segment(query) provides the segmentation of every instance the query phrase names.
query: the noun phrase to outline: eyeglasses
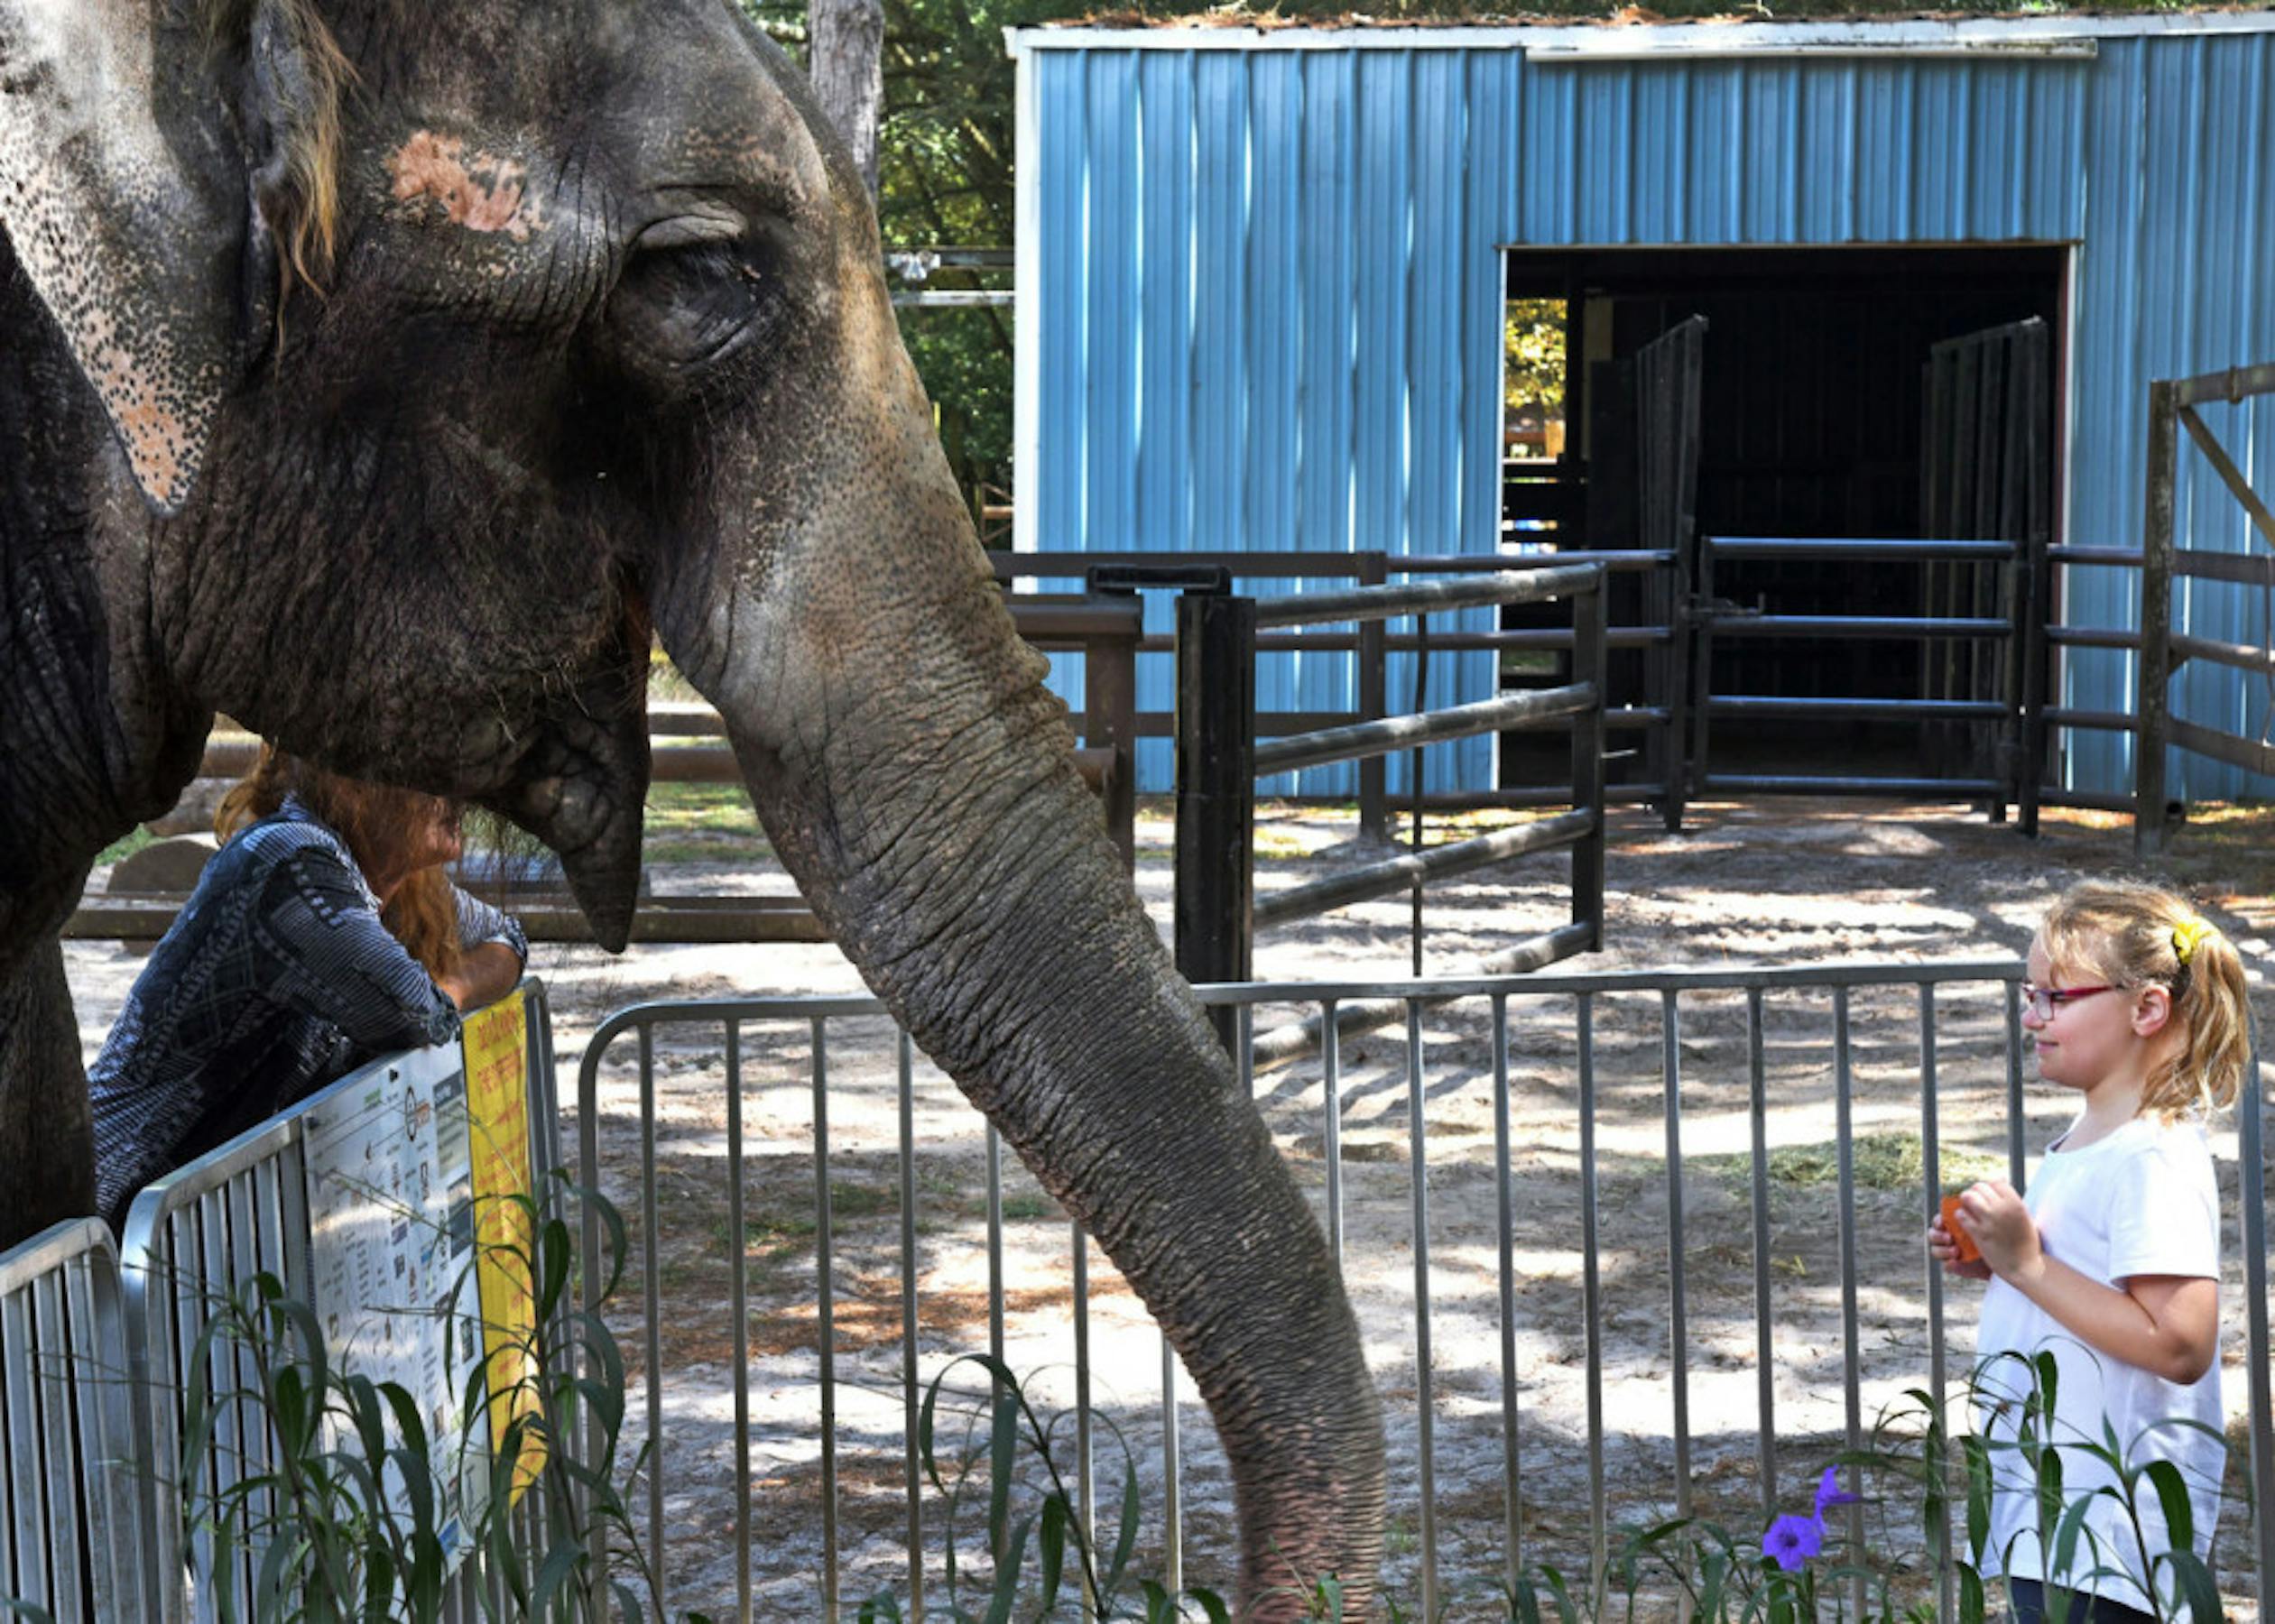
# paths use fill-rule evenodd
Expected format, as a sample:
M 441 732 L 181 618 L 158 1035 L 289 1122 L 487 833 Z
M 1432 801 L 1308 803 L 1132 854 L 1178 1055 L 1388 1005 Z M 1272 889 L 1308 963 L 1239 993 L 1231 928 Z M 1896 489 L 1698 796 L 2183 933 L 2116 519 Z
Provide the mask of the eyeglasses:
M 2022 1012 L 2034 1013 L 2040 1022 L 2051 1020 L 2059 1008 L 2075 1001 L 2120 989 L 2113 984 L 2072 988 L 2048 988 L 2023 983 L 2017 987 Z

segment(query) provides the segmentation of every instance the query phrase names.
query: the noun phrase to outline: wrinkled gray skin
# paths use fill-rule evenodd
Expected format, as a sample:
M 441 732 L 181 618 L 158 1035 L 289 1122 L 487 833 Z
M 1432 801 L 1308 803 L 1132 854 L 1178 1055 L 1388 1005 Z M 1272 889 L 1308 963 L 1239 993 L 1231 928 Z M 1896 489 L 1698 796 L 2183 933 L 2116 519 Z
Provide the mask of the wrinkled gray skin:
M 1327 1572 L 1372 1579 L 1383 1490 L 1378 1416 L 1349 1308 L 1318 1230 L 1119 869 L 1036 659 L 1016 640 L 930 431 L 927 404 L 896 337 L 866 195 L 784 58 L 717 0 L 312 0 L 356 70 L 339 149 L 339 248 L 321 297 L 279 276 L 280 230 L 308 200 L 288 153 L 308 131 L 309 42 L 277 0 L 224 0 L 215 43 L 150 0 L 0 0 L 0 1241 L 91 1209 L 85 1088 L 56 937 L 97 851 L 176 798 L 217 708 L 335 769 L 474 798 L 552 844 L 603 941 L 621 946 L 633 907 L 647 756 L 643 687 L 650 629 L 726 718 L 749 789 L 785 862 L 868 980 L 1103 1244 L 1167 1329 L 1215 1413 L 1235 1466 L 1252 1614 L 1295 1616 L 1294 1583 Z

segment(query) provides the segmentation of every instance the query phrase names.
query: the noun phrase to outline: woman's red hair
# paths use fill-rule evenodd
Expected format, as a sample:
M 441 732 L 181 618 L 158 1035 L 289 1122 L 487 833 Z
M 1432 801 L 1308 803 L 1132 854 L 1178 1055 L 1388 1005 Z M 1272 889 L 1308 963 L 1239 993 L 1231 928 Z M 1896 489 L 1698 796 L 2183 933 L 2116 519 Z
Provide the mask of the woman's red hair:
M 254 769 L 226 794 L 216 815 L 215 830 L 225 842 L 245 826 L 279 810 L 288 794 L 298 798 L 310 812 L 343 838 L 365 875 L 384 868 L 406 834 L 429 816 L 433 798 L 421 793 L 347 778 L 314 766 L 264 742 Z M 458 968 L 461 956 L 454 892 L 440 866 L 416 869 L 389 897 L 381 913 L 384 925 L 437 980 Z

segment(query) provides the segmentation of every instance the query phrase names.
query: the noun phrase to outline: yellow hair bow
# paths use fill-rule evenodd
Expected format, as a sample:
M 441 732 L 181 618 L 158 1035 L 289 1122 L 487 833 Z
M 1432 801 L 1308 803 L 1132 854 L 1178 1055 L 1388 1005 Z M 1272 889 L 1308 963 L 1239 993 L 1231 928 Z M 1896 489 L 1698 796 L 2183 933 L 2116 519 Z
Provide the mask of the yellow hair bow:
M 2202 917 L 2192 916 L 2174 927 L 2172 933 L 2172 945 L 2177 961 L 2182 966 L 2187 966 L 2200 946 L 2206 940 L 2218 935 L 2216 927 Z

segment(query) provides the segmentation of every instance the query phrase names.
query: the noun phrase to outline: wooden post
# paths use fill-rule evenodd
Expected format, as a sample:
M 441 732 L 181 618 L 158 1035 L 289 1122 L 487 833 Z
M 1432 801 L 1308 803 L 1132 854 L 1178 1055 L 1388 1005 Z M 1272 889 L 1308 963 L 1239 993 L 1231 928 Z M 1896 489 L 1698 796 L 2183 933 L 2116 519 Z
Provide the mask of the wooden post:
M 2150 386 L 2146 506 L 2142 548 L 2140 658 L 2136 702 L 2134 844 L 2137 855 L 2160 854 L 2167 841 L 2166 736 L 2169 720 L 2170 662 L 2170 584 L 2173 558 L 2178 422 L 2176 388 L 2170 381 L 2153 381 Z
M 1246 981 L 1252 977 L 1254 675 L 1256 607 L 1254 599 L 1214 592 L 1188 592 L 1179 599 L 1177 632 L 1176 843 L 1175 951 L 1179 972 L 1194 983 Z M 1212 1020 L 1229 1052 L 1236 1046 L 1237 1010 L 1225 1005 L 1210 1010 Z
M 1128 632 L 1091 632 L 1086 643 L 1085 684 L 1086 745 L 1112 749 L 1116 764 L 1103 786 L 1107 827 L 1128 869 L 1134 871 L 1134 815 L 1136 794 L 1136 647 L 1141 630 L 1140 616 L 1133 612 Z M 1138 600 L 1134 592 L 1114 595 L 1135 611 Z

